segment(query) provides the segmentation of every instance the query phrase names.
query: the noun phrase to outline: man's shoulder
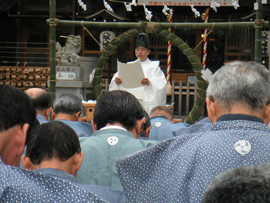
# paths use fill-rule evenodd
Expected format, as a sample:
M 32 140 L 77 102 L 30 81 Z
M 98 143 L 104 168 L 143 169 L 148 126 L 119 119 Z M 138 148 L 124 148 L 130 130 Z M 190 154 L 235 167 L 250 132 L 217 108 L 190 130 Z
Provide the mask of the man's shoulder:
M 156 117 L 152 117 L 150 120 L 151 122 L 158 121 L 168 122 L 173 123 L 165 117 L 163 116 L 154 116 Z
M 96 145 L 96 142 L 101 142 L 108 141 L 106 140 L 110 137 L 115 137 L 129 139 L 135 139 L 133 136 L 133 134 L 131 132 L 118 129 L 107 129 L 105 130 L 97 130 L 93 133 L 91 137 L 79 137 L 80 142 L 81 144 L 85 144 Z
M 161 61 L 152 61 L 148 60 L 150 61 L 140 63 L 142 64 L 142 67 L 153 68 L 159 68 L 160 62 Z
M 45 117 L 39 114 L 37 114 L 36 117 L 40 124 L 45 123 L 49 122 L 45 119 Z
M 219 131 L 223 131 L 227 130 L 236 131 L 248 130 L 250 131 L 252 130 L 256 132 L 261 132 L 262 131 L 266 133 L 270 133 L 270 130 L 267 125 L 261 122 L 254 121 L 248 120 L 230 120 L 226 121 L 218 121 L 213 124 L 211 129 L 215 132 Z
M 128 131 L 120 129 L 119 129 L 113 128 L 115 129 L 104 129 L 96 130 L 93 134 L 93 136 L 91 136 L 91 139 L 97 139 L 103 137 L 108 137 L 112 135 L 123 136 L 133 137 L 134 138 L 132 133 Z
M 139 143 L 140 141 L 144 147 L 144 148 L 148 148 L 149 147 L 154 146 L 160 143 L 160 141 L 156 140 L 146 140 L 138 139 Z
M 165 117 L 160 116 L 158 117 L 154 117 L 150 119 L 151 124 L 152 128 L 150 131 L 150 134 L 157 133 L 156 131 L 158 131 L 160 135 L 164 134 L 165 137 L 168 137 L 166 133 L 170 132 L 172 135 L 172 132 L 181 128 L 185 127 L 185 125 L 177 123 L 173 123 Z M 172 136 L 173 135 L 169 136 L 172 137 Z
M 207 123 L 211 123 L 211 121 L 209 117 L 205 117 L 207 118 L 204 118 L 196 122 L 195 124 L 202 124 Z
M 80 187 L 82 187 L 89 191 L 91 191 L 98 195 L 104 199 L 109 202 L 113 202 L 122 203 L 126 202 L 126 200 L 125 195 L 123 191 L 117 190 L 107 187 L 101 185 L 97 185 L 83 184 L 78 183 L 77 185 Z
M 134 138 L 133 134 L 131 132 L 118 129 L 107 129 L 105 130 L 99 130 L 95 131 L 91 137 L 83 137 L 79 138 L 82 148 L 87 147 L 85 146 L 100 147 L 106 145 L 116 145 L 120 144 L 126 146 L 138 147 L 143 149 L 154 145 L 159 143 L 159 141 L 149 140 L 143 140 Z
M 231 135 L 240 136 L 244 133 L 245 135 L 247 131 L 252 132 L 251 136 L 263 134 L 270 135 L 270 130 L 265 124 L 257 122 L 249 121 L 238 121 L 229 121 L 217 122 L 212 125 L 211 123 L 203 123 L 196 125 L 188 127 L 182 128 L 174 132 L 175 137 L 160 143 L 156 148 L 161 147 L 170 151 L 170 149 L 174 149 L 177 144 L 177 149 L 189 147 L 191 145 L 196 147 L 196 143 L 200 143 L 198 145 L 199 148 L 202 144 L 212 143 L 221 141 L 224 137 L 233 137 Z M 265 138 L 270 140 L 270 136 L 268 136 Z M 223 134 L 225 136 L 218 137 Z M 249 137 L 249 134 L 244 136 Z
M 86 201 L 92 200 L 98 202 L 100 199 L 94 194 L 78 188 L 69 183 L 53 178 L 19 168 L 5 165 L 2 161 L 0 164 L 1 168 L 1 182 L 0 186 L 1 190 L 6 192 L 1 194 L 1 201 L 6 202 L 45 202 L 43 200 L 56 202 L 61 201 Z M 79 192 L 83 195 L 78 195 Z
M 193 133 L 202 133 L 210 131 L 212 126 L 212 123 L 198 123 L 194 124 L 190 126 L 185 126 L 182 128 L 177 129 L 173 134 L 175 135 L 173 136 L 182 136 L 186 134 Z
M 93 129 L 91 123 L 75 121 L 72 121 L 60 119 L 58 120 L 60 121 L 71 127 L 76 132 L 79 137 L 87 137 L 92 135 L 93 133 Z
M 21 176 L 22 177 L 28 178 L 28 174 L 30 178 L 30 176 L 27 171 L 21 168 L 7 165 L 1 160 L 0 161 L 0 172 L 1 170 L 0 176 L 2 176 L 3 176 L 3 178 L 1 177 L 1 180 L 6 179 L 6 180 L 12 177 L 12 175 L 19 177 Z M 4 173 L 4 176 L 3 175 Z
M 244 160 L 244 164 L 251 164 L 269 161 L 269 157 L 266 152 L 270 137 L 269 130 L 265 124 L 257 122 L 243 121 L 230 122 L 229 120 L 222 122 L 217 122 L 214 127 L 205 132 L 189 133 L 182 136 L 178 136 L 164 141 L 157 145 L 118 160 L 117 163 L 118 170 L 124 190 L 128 200 L 131 200 L 131 193 L 137 202 L 144 198 L 150 202 L 166 200 L 152 195 L 151 191 L 155 191 L 163 195 L 164 190 L 154 185 L 157 181 L 165 187 L 170 187 L 173 195 L 171 201 L 174 202 L 180 199 L 184 202 L 188 200 L 186 195 L 179 193 L 179 189 L 194 198 L 194 202 L 199 202 L 200 196 L 198 192 L 203 193 L 209 181 L 222 170 L 243 164 L 243 155 L 247 154 Z M 145 181 L 133 183 L 137 177 Z M 185 179 L 192 176 L 192 179 Z M 135 168 L 140 170 L 132 170 Z M 192 170 L 189 169 L 192 165 Z M 142 165 L 139 163 L 145 163 Z
M 52 168 L 43 168 L 35 170 L 34 171 L 34 172 L 39 173 L 41 173 L 48 176 L 61 179 L 62 180 L 69 182 L 77 186 L 86 190 L 87 191 L 95 193 L 103 199 L 110 202 L 117 202 L 122 203 L 120 202 L 125 202 L 125 196 L 123 192 L 121 191 L 115 190 L 108 187 L 97 185 L 84 184 L 78 183 L 77 179 L 72 175 L 65 172 L 61 170 Z
M 151 63 L 154 67 L 158 67 L 160 65 L 160 61 L 151 61 Z
M 158 128 L 166 126 L 173 126 L 173 123 L 171 121 L 164 117 L 160 116 L 156 117 L 154 117 L 150 119 L 151 125 L 153 128 Z
M 60 121 L 70 126 L 79 126 L 81 122 L 77 121 L 73 121 L 62 119 L 57 119 L 57 121 Z
M 246 139 L 259 136 L 257 140 L 261 140 L 260 135 L 269 135 L 263 138 L 270 140 L 270 129 L 263 123 L 256 122 L 252 121 L 240 120 L 235 120 L 233 121 L 219 121 L 213 124 L 209 123 L 202 123 L 189 127 L 180 129 L 174 132 L 174 134 L 178 144 L 180 143 L 181 146 L 184 147 L 188 145 L 192 145 L 195 147 L 196 143 L 199 143 L 197 147 L 201 147 L 203 144 L 207 145 L 207 144 L 211 145 L 212 142 L 218 143 L 230 140 L 241 138 Z
M 76 121 L 74 124 L 74 125 L 83 131 L 89 132 L 89 130 L 93 131 L 92 124 L 87 122 L 82 122 Z

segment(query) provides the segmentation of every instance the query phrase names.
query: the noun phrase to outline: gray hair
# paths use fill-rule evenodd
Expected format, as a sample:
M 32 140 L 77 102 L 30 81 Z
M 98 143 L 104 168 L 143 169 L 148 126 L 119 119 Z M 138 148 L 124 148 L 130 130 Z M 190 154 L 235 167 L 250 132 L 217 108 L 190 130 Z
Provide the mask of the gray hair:
M 82 110 L 82 100 L 77 96 L 73 94 L 69 93 L 65 93 L 59 96 L 59 97 L 55 99 L 53 106 L 54 112 L 55 110 L 55 114 L 62 113 L 63 113 L 67 114 L 72 115 Z
M 163 116 L 170 120 L 173 120 L 174 116 L 173 111 L 169 108 L 165 106 L 156 106 L 151 110 L 150 115 L 151 118 L 159 116 Z
M 245 105 L 250 107 L 254 110 L 262 109 L 267 102 L 269 101 L 270 97 L 270 71 L 262 65 L 258 63 L 252 62 L 239 62 L 235 63 L 230 63 L 225 65 L 218 70 L 214 75 L 208 86 L 207 91 L 207 98 L 217 100 L 219 105 L 228 110 L 230 110 L 232 106 L 236 104 L 240 104 Z
M 202 203 L 238 203 L 242 202 L 249 203 L 255 203 L 270 202 L 270 163 L 264 163 L 258 166 L 243 166 L 225 171 L 215 177 L 205 192 L 202 201 Z

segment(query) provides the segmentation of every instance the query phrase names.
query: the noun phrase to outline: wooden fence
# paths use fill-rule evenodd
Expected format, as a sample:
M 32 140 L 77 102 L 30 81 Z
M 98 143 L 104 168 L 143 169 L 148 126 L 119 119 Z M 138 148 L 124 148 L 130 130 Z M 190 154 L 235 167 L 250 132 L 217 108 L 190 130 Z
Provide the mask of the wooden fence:
M 171 101 L 172 103 L 175 102 L 172 109 L 174 111 L 175 115 L 184 116 L 184 115 L 187 116 L 195 103 L 197 99 L 197 95 L 198 87 L 197 83 L 193 84 L 188 81 L 186 82 L 188 83 L 183 83 L 182 81 L 178 81 L 178 83 L 177 83 L 174 81 L 172 81 L 171 96 Z M 204 116 L 204 110 L 202 113 L 202 116 Z

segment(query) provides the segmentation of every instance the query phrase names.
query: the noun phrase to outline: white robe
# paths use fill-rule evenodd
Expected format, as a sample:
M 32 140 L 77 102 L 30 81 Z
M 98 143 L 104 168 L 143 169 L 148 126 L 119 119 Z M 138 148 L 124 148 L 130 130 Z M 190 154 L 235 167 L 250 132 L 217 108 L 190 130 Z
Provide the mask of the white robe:
M 121 84 L 117 85 L 115 82 L 115 77 L 118 77 L 118 72 L 116 72 L 112 79 L 110 84 L 109 86 L 109 90 L 124 90 L 129 92 L 133 94 L 140 102 L 143 106 L 147 113 L 150 113 L 151 109 L 156 106 L 165 106 L 166 104 L 166 98 L 167 82 L 164 74 L 160 68 L 159 65 L 160 61 L 150 61 L 148 58 L 145 62 L 141 62 L 142 68 L 144 72 L 145 78 L 148 78 L 150 82 L 149 86 L 145 85 L 141 87 L 133 88 L 124 88 Z

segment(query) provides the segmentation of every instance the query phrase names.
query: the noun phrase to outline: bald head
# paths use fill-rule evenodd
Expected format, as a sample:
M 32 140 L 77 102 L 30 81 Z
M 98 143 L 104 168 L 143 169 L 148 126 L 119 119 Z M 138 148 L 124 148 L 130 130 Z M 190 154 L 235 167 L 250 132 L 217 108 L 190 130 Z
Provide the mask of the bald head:
M 174 117 L 172 110 L 165 106 L 156 106 L 151 110 L 150 114 L 150 118 L 161 116 L 165 117 L 171 121 L 173 121 L 173 117 Z
M 27 89 L 25 92 L 30 98 L 31 99 L 35 99 L 41 95 L 44 94 L 48 93 L 43 89 L 39 88 L 29 88 L 31 89 Z
M 39 111 L 43 111 L 51 107 L 51 102 L 52 98 L 50 93 L 43 89 L 39 88 L 31 88 L 25 91 L 25 92 L 29 97 L 32 101 L 33 105 L 34 108 Z

